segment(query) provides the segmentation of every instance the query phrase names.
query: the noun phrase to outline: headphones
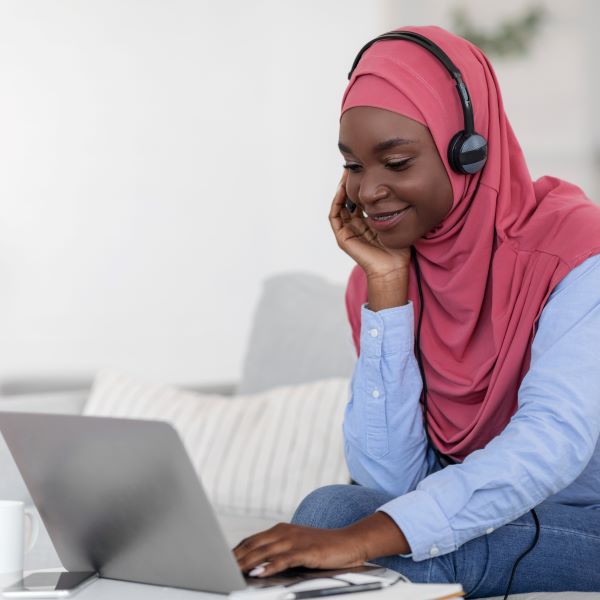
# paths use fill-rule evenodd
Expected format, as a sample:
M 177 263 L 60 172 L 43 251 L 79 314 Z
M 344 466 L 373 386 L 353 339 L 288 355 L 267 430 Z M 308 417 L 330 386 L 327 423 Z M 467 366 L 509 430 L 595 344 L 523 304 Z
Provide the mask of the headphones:
M 469 94 L 460 71 L 443 50 L 433 42 L 423 35 L 409 31 L 393 31 L 381 35 L 367 43 L 359 52 L 348 75 L 349 80 L 365 51 L 377 41 L 386 40 L 404 40 L 413 42 L 426 49 L 440 61 L 455 81 L 464 116 L 464 129 L 453 136 L 448 146 L 448 161 L 453 170 L 463 174 L 474 174 L 483 168 L 487 158 L 487 140 L 474 130 L 474 119 L 472 106 Z

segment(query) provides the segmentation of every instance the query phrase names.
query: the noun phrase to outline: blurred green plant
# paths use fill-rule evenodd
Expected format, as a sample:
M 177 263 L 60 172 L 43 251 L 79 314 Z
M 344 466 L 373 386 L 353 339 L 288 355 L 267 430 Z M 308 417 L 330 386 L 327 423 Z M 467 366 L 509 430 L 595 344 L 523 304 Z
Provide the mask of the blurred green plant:
M 488 56 L 499 56 L 504 57 L 525 55 L 528 51 L 532 41 L 540 29 L 547 17 L 547 10 L 540 4 L 530 7 L 520 16 L 502 21 L 493 31 L 485 32 L 471 21 L 464 7 L 459 7 L 452 12 L 452 30 L 458 35 L 467 39 L 477 46 Z

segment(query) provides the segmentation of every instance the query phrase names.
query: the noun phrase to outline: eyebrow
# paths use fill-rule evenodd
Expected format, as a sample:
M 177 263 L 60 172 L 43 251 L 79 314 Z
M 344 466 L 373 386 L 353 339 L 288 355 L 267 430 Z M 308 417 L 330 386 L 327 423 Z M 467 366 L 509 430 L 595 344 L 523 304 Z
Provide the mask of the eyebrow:
M 403 138 L 395 137 L 379 143 L 374 146 L 372 150 L 375 153 L 381 152 L 385 150 L 388 150 L 397 146 L 410 144 L 417 143 L 417 141 Z M 346 153 L 353 154 L 352 150 L 347 146 L 339 141 L 338 146 L 339 150 Z

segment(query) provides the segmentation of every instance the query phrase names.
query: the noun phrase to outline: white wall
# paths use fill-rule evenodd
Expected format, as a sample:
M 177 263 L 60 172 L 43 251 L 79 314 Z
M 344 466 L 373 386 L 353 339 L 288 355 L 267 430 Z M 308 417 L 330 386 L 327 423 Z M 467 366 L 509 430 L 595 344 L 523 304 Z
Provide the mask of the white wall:
M 180 383 L 237 379 L 253 310 L 263 277 L 282 270 L 305 269 L 344 282 L 353 262 L 337 248 L 327 220 L 329 204 L 342 169 L 336 147 L 338 108 L 352 56 L 364 37 L 374 36 L 382 29 L 376 2 L 367 11 L 359 0 L 286 2 L 103 0 L 89 1 L 13 0 L 0 5 L 0 378 L 33 374 L 87 374 L 106 364 Z
M 353 262 L 337 248 L 327 220 L 331 198 L 342 168 L 336 148 L 339 107 L 348 69 L 357 50 L 368 39 L 395 26 L 421 22 L 446 24 L 450 3 L 342 0 L 201 1 L 197 0 L 1 0 L 0 9 L 0 378 L 31 375 L 87 375 L 108 364 L 145 376 L 182 383 L 236 379 L 240 374 L 245 343 L 262 279 L 273 273 L 295 269 L 313 271 L 340 283 L 346 280 Z M 592 2 L 576 0 L 570 3 L 548 2 L 554 18 L 534 47 L 530 62 L 498 62 L 496 66 L 511 121 L 525 148 L 534 176 L 549 172 L 575 180 L 589 189 L 597 185 L 589 156 L 594 143 L 588 124 L 591 111 L 585 37 L 580 35 Z M 501 4 L 468 2 L 484 24 L 521 9 L 523 3 L 511 0 Z

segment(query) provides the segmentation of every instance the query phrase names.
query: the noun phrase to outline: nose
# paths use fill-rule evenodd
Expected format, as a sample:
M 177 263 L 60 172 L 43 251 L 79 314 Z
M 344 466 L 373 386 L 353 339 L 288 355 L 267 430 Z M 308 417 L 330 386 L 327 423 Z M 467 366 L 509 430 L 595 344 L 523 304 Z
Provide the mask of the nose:
M 361 178 L 358 189 L 357 196 L 359 202 L 368 213 L 369 211 L 369 207 L 375 203 L 387 197 L 389 192 L 387 188 L 380 179 L 369 175 L 365 172 Z

